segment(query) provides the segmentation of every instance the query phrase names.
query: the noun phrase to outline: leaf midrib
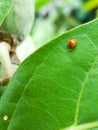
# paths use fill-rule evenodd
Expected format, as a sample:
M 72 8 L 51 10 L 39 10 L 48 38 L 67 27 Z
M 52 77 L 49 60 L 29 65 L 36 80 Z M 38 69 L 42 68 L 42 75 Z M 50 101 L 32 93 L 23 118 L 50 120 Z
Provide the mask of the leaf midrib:
M 79 94 L 77 103 L 76 108 L 75 116 L 74 121 L 74 125 L 77 126 L 78 124 L 78 118 L 80 105 L 83 93 L 85 87 L 91 73 L 98 59 L 98 55 L 97 55 L 94 60 L 94 61 L 91 66 L 86 76 L 85 77 L 84 81 L 81 87 L 80 92 Z

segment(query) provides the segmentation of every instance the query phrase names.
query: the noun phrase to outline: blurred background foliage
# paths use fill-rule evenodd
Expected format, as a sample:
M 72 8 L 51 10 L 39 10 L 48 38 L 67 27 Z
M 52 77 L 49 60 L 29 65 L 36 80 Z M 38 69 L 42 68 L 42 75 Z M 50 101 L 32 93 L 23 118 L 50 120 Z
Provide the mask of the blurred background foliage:
M 20 61 L 23 61 L 26 57 L 32 53 L 37 49 L 55 37 L 77 26 L 90 21 L 94 19 L 98 16 L 98 0 L 15 0 L 15 2 L 12 9 L 10 11 L 8 15 L 1 26 L 7 31 L 11 33 L 17 35 L 25 37 L 23 39 L 17 48 L 17 54 Z
M 38 48 L 56 36 L 60 34 L 81 24 L 85 23 L 94 19 L 97 17 L 98 7 L 98 0 L 36 0 L 35 3 L 35 18 L 31 33 L 35 47 L 36 48 Z

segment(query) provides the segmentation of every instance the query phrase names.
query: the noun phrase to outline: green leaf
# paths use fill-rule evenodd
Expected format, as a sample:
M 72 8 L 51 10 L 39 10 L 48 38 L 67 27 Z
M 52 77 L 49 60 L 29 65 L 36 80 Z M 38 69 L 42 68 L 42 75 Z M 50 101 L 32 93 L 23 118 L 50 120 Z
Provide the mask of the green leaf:
M 9 11 L 13 4 L 14 0 L 0 0 L 0 26 L 6 17 Z
M 92 0 L 94 1 L 90 0 L 86 2 L 83 7 L 85 11 L 86 9 L 86 11 L 91 10 L 95 8 L 98 8 L 98 0 Z
M 35 7 L 37 12 L 41 7 L 42 7 L 46 5 L 48 3 L 54 0 L 38 0 L 35 2 Z
M 85 129 L 94 130 L 98 129 L 98 18 L 96 20 L 86 24 L 78 27 L 66 33 L 65 33 L 54 39 L 44 46 L 37 51 L 25 60 L 20 66 L 1 98 L 0 103 L 0 129 L 3 130 L 83 130 Z M 73 38 L 77 40 L 77 45 L 74 49 L 70 50 L 67 45 L 68 40 Z

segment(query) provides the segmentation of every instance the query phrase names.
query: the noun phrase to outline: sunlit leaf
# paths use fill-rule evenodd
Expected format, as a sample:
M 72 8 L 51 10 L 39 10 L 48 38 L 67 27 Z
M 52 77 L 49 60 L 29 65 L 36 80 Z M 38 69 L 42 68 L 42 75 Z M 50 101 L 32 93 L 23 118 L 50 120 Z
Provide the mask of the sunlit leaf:
M 36 0 L 35 4 L 36 12 L 38 10 L 45 5 L 50 2 L 54 0 Z
M 91 10 L 98 7 L 98 0 L 90 0 L 86 2 L 83 7 L 85 11 L 86 10 Z

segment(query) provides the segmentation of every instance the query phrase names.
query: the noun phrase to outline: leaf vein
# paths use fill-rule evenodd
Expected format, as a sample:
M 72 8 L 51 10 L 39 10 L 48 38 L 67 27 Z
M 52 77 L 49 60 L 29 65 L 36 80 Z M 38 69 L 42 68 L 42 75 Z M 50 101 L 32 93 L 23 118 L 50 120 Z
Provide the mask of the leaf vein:
M 77 125 L 78 123 L 78 118 L 80 105 L 83 93 L 85 87 L 91 73 L 94 68 L 94 66 L 96 63 L 98 59 L 98 56 L 96 56 L 93 63 L 92 64 L 87 74 L 84 79 L 84 81 L 81 86 L 80 92 L 78 98 L 78 100 L 76 106 L 76 110 L 75 114 L 74 125 Z

